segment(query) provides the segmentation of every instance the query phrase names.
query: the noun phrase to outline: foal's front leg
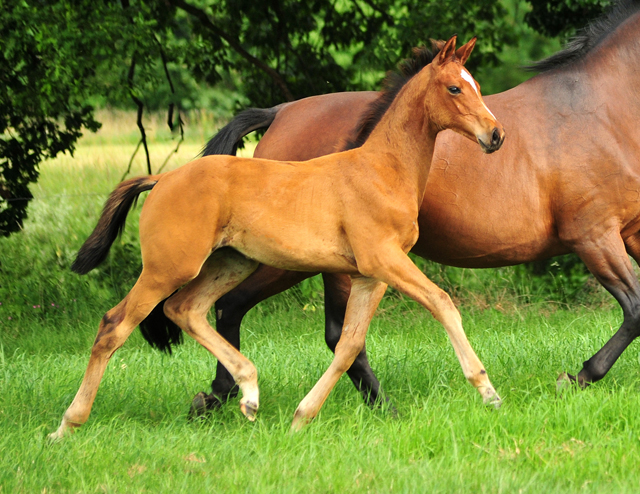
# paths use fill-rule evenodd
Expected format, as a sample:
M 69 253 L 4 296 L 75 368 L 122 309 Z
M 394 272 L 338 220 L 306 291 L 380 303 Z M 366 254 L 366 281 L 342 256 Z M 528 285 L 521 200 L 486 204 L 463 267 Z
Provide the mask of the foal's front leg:
M 501 400 L 490 381 L 482 363 L 476 355 L 467 338 L 462 326 L 460 314 L 448 295 L 427 278 L 401 249 L 392 249 L 384 255 L 380 255 L 377 259 L 384 259 L 383 263 L 372 264 L 371 270 L 376 278 L 382 280 L 397 290 L 415 300 L 429 310 L 432 314 L 444 327 L 449 337 L 466 378 L 480 393 L 485 404 L 490 404 L 499 409 Z
M 377 280 L 358 276 L 352 278 L 351 294 L 348 301 L 342 335 L 335 349 L 335 356 L 330 366 L 320 379 L 299 405 L 294 415 L 292 429 L 299 430 L 316 416 L 331 391 L 339 379 L 350 367 L 364 347 L 365 339 L 369 324 L 382 297 L 386 291 L 387 285 Z

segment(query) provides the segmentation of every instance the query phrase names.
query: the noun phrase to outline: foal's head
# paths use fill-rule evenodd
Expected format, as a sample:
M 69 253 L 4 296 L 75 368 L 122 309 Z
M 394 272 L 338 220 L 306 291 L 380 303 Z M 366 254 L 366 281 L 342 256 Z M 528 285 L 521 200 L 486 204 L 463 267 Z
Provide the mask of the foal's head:
M 476 38 L 472 39 L 456 51 L 456 36 L 452 36 L 444 45 L 427 69 L 431 71 L 431 78 L 430 85 L 425 103 L 433 123 L 440 129 L 450 129 L 478 142 L 485 153 L 491 153 L 499 149 L 504 141 L 505 133 L 501 124 L 486 106 L 480 93 L 480 86 L 463 66 L 475 46 Z

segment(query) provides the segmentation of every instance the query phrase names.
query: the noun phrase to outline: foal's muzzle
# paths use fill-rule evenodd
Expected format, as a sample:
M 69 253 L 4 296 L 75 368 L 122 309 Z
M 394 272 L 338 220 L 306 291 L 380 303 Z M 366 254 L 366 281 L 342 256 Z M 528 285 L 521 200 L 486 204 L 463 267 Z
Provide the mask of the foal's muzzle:
M 503 128 L 494 127 L 491 133 L 488 134 L 482 138 L 478 137 L 478 141 L 484 153 L 490 154 L 500 149 L 504 141 L 505 136 L 505 132 Z

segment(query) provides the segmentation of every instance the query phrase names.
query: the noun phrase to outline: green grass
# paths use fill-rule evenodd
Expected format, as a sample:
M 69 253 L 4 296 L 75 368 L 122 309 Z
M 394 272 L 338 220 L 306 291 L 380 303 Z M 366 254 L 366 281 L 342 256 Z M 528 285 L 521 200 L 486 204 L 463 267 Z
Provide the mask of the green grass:
M 67 270 L 76 250 L 94 226 L 103 201 L 123 172 L 133 145 L 91 142 L 81 144 L 75 160 L 64 158 L 45 164 L 25 230 L 0 242 L 0 493 L 39 492 L 470 492 L 637 492 L 640 482 L 640 416 L 640 382 L 638 345 L 631 345 L 605 379 L 585 391 L 556 395 L 555 378 L 563 370 L 574 372 L 611 336 L 620 324 L 620 310 L 598 292 L 591 303 L 571 306 L 536 299 L 513 271 L 452 271 L 466 332 L 505 403 L 499 411 L 488 409 L 464 378 L 444 331 L 423 309 L 393 293 L 386 297 L 366 339 L 371 363 L 398 412 L 397 417 L 385 409 L 367 409 L 347 377 L 340 380 L 316 420 L 301 433 L 291 434 L 289 428 L 295 407 L 330 363 L 331 355 L 323 343 L 322 299 L 312 284 L 257 307 L 247 315 L 243 331 L 243 351 L 260 370 L 261 406 L 255 424 L 241 416 L 236 398 L 204 420 L 188 421 L 187 414 L 193 394 L 208 389 L 216 360 L 190 339 L 169 357 L 148 347 L 137 331 L 114 356 L 106 372 L 89 420 L 76 434 L 52 445 L 45 438 L 55 429 L 80 384 L 100 317 L 127 292 L 139 270 L 135 211 L 105 266 L 82 278 Z M 195 154 L 200 145 L 194 141 L 186 144 L 175 166 Z M 156 142 L 158 156 L 171 148 L 170 143 Z M 144 169 L 140 160 L 135 173 Z

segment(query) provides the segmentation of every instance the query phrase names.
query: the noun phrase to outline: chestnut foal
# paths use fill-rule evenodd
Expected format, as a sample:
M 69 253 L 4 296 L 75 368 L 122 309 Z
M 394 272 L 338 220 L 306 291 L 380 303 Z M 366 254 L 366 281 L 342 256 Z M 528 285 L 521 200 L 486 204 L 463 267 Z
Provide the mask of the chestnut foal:
M 53 438 L 60 438 L 87 420 L 108 360 L 137 326 L 164 300 L 164 314 L 211 352 L 230 371 L 242 392 L 241 412 L 252 421 L 260 403 L 255 366 L 210 326 L 206 316 L 216 300 L 251 274 L 262 263 L 290 270 L 339 272 L 351 275 L 352 285 L 343 331 L 331 366 L 296 409 L 292 428 L 298 428 L 314 418 L 333 387 L 363 348 L 368 325 L 388 284 L 422 304 L 446 329 L 466 377 L 487 402 L 499 407 L 500 399 L 462 329 L 460 316 L 447 294 L 437 287 L 406 256 L 418 237 L 417 219 L 438 131 L 449 128 L 479 143 L 485 153 L 499 150 L 504 138 L 503 128 L 483 102 L 477 83 L 463 66 L 475 44 L 475 38 L 456 51 L 454 35 L 426 67 L 404 87 L 363 147 L 305 162 L 283 162 L 222 156 L 208 156 L 161 175 L 136 178 L 121 183 L 109 197 L 97 226 L 79 252 L 72 269 L 84 274 L 103 261 L 124 223 L 130 206 L 141 192 L 152 189 L 143 207 L 139 225 L 143 271 L 129 294 L 102 318 L 83 382 Z

